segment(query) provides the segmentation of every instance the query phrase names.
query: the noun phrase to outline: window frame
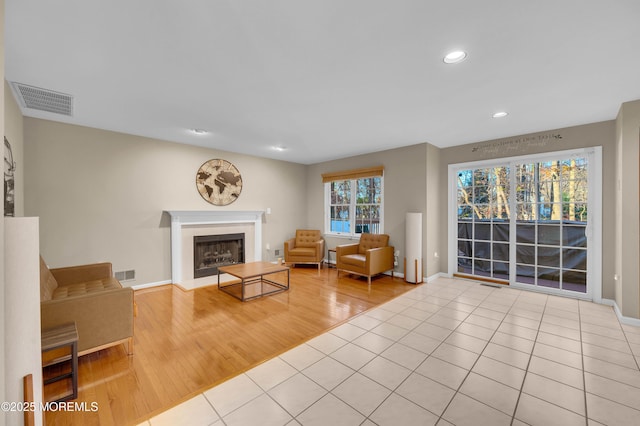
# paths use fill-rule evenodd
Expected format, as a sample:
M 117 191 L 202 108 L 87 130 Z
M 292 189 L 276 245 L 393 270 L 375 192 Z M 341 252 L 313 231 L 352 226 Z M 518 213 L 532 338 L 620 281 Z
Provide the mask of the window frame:
M 352 178 L 339 178 L 330 181 L 324 182 L 324 198 L 325 202 L 324 215 L 324 233 L 331 236 L 354 239 L 359 239 L 362 232 L 356 232 L 356 209 L 358 205 L 357 200 L 357 181 L 363 179 L 376 178 L 380 178 L 380 204 L 366 203 L 362 205 L 378 205 L 380 209 L 380 217 L 379 228 L 377 233 L 384 234 L 384 176 L 382 175 L 360 176 Z M 331 183 L 340 181 L 350 181 L 349 223 L 350 232 L 337 232 L 331 230 Z
M 513 260 L 514 267 L 510 272 L 509 285 L 514 288 L 591 300 L 601 303 L 602 299 L 602 229 L 603 221 L 602 198 L 602 146 L 595 146 L 575 149 L 492 159 L 452 164 L 448 164 L 448 235 L 447 239 L 448 249 L 448 276 L 454 276 L 457 272 L 458 200 L 457 179 L 458 171 L 468 169 L 501 166 L 507 164 L 513 167 L 512 174 L 516 178 L 515 165 L 534 162 L 556 161 L 573 157 L 585 157 L 589 165 L 589 175 L 587 181 L 589 216 L 588 223 L 585 229 L 585 235 L 589 238 L 587 254 L 587 293 L 572 292 L 543 286 L 534 286 L 518 283 L 516 278 L 517 254 L 516 250 L 517 202 L 516 179 L 510 179 L 512 199 L 511 204 L 512 220 L 510 220 L 510 261 Z

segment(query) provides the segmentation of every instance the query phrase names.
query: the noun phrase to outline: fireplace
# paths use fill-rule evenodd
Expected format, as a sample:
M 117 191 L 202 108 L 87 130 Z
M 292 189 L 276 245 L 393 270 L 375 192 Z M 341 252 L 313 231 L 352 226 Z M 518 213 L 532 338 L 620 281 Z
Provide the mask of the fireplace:
M 245 233 L 198 236 L 193 236 L 194 256 L 194 279 L 217 274 L 218 267 L 245 262 Z
M 171 217 L 171 274 L 172 282 L 185 290 L 189 290 L 217 283 L 215 275 L 198 278 L 194 278 L 194 236 L 233 234 L 244 234 L 244 263 L 262 261 L 262 245 L 263 211 L 232 211 L 228 210 L 212 211 L 166 211 Z M 221 274 L 221 281 L 234 279 L 233 277 Z

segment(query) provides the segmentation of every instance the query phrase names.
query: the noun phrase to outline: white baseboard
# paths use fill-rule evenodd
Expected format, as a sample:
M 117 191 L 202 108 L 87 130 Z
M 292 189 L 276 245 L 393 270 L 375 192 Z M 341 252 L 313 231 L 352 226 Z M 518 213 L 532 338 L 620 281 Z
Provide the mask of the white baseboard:
M 445 273 L 440 272 L 428 277 L 422 277 L 422 282 L 424 283 L 428 283 L 433 281 L 438 278 L 443 277 L 447 277 L 449 276 Z M 394 276 L 396 277 L 405 278 L 404 273 L 400 272 L 394 271 Z M 386 272 L 383 274 L 390 275 L 390 272 Z
M 433 281 L 439 278 L 445 278 L 449 277 L 446 273 L 440 272 L 426 278 L 426 282 L 428 283 Z
M 605 305 L 612 306 L 620 322 L 624 324 L 635 326 L 640 326 L 640 319 L 629 317 L 623 316 L 615 300 L 607 299 L 603 298 L 601 303 Z
M 393 276 L 396 277 L 404 278 L 404 273 L 400 272 L 394 270 L 393 272 Z M 387 271 L 382 274 L 390 276 L 391 274 L 391 272 L 389 271 Z
M 405 278 L 405 274 L 402 272 L 394 271 L 393 274 L 394 277 L 402 278 L 403 279 Z M 384 272 L 384 274 L 389 276 L 391 275 L 390 271 L 386 271 L 388 272 Z M 415 284 L 417 283 L 408 282 L 407 283 L 411 284 Z M 423 279 L 424 281 L 424 278 Z
M 149 288 L 156 287 L 172 283 L 172 280 L 164 280 L 166 281 L 161 281 L 143 284 L 135 285 L 130 287 L 134 290 L 137 290 Z

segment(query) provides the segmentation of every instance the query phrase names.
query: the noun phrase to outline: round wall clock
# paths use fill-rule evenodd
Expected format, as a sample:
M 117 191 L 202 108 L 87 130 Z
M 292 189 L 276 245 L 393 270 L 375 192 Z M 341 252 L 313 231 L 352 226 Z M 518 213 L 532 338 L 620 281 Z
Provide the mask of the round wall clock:
M 242 188 L 242 178 L 240 173 L 236 167 L 231 163 L 225 160 L 219 159 L 212 159 L 201 165 L 196 174 L 196 186 L 198 191 L 203 198 L 210 203 L 219 206 L 227 205 L 235 201 L 240 195 Z

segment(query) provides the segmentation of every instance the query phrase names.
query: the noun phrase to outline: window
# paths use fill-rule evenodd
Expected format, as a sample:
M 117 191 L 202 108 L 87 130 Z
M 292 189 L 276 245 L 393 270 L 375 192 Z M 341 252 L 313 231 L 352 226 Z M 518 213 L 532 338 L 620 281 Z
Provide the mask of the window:
M 354 171 L 322 175 L 325 186 L 325 234 L 354 236 L 364 233 L 383 233 L 383 184 L 382 167 L 373 169 L 362 169 Z
M 561 152 L 556 152 L 454 165 L 449 166 L 450 191 L 449 270 L 453 273 L 503 280 L 514 287 L 587 298 L 593 297 L 598 300 L 601 293 L 601 219 L 598 208 L 601 204 L 601 148 L 594 147 Z

